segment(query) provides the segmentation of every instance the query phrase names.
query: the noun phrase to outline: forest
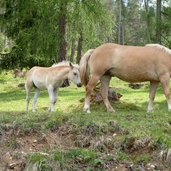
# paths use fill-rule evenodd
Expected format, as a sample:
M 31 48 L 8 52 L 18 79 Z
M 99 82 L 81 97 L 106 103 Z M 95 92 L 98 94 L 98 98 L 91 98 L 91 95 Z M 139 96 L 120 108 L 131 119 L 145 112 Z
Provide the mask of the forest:
M 67 60 L 71 61 L 75 63 L 79 63 L 80 59 L 84 52 L 99 45 L 107 42 L 111 42 L 126 45 L 144 45 L 150 43 L 159 43 L 171 49 L 171 1 L 167 0 L 86 0 L 27 0 L 4 0 L 0 2 L 0 14 L 1 18 L 0 23 L 0 67 L 4 69 L 8 69 L 16 67 L 21 68 L 31 67 L 35 65 L 45 66 L 49 66 L 56 62 Z

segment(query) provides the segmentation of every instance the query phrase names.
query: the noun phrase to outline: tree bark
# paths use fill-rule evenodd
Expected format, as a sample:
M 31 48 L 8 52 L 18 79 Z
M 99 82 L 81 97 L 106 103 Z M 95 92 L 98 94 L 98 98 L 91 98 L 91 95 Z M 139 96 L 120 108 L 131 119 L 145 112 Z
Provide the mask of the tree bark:
M 121 10 L 121 0 L 119 0 L 118 3 L 119 14 L 118 19 L 118 44 L 122 43 L 121 42 L 121 19 L 122 15 Z
M 125 28 L 124 17 L 122 17 L 122 45 L 126 44 L 125 43 Z
M 67 20 L 66 13 L 67 7 L 67 3 L 66 1 L 62 1 L 60 5 L 60 9 L 59 24 L 59 41 L 58 56 L 57 61 L 59 62 L 67 59 L 67 49 L 66 34 L 66 28 Z
M 149 0 L 144 0 L 144 2 L 146 13 L 146 18 L 147 30 L 147 34 L 148 42 L 151 42 L 151 35 L 150 37 L 151 33 L 150 35 L 151 31 L 150 26 L 150 22 L 149 9 Z
M 81 58 L 82 45 L 83 41 L 83 35 L 81 31 L 80 36 L 78 42 L 77 55 L 77 63 L 79 63 Z
M 75 40 L 73 38 L 71 45 L 71 50 L 70 61 L 73 62 L 74 60 L 75 51 L 76 45 L 75 44 Z
M 125 37 L 124 35 L 125 31 L 123 30 L 125 30 L 125 26 L 123 12 L 123 1 L 121 0 L 119 0 L 118 3 L 119 14 L 118 19 L 118 44 L 120 44 L 124 45 L 124 41 Z
M 156 15 L 156 42 L 160 44 L 161 44 L 161 0 L 157 0 Z

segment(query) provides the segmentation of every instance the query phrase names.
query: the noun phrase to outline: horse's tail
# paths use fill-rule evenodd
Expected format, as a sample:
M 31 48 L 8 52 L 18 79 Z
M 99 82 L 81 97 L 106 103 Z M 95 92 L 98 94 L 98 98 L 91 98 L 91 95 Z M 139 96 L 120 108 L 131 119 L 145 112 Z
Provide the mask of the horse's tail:
M 88 82 L 88 63 L 89 59 L 92 54 L 94 50 L 95 49 L 89 49 L 83 56 L 80 61 L 80 73 L 81 81 L 84 86 L 86 86 Z

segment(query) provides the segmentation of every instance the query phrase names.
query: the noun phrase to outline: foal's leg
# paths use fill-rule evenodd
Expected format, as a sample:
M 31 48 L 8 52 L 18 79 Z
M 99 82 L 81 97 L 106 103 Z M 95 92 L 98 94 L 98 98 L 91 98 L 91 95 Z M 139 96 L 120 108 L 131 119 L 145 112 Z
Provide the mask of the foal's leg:
M 89 81 L 86 87 L 86 93 L 85 102 L 83 110 L 84 111 L 88 113 L 90 113 L 90 97 L 97 83 L 100 78 L 99 76 L 93 75 L 92 76 Z
M 53 90 L 54 94 L 54 106 L 57 100 L 58 94 L 58 88 L 54 88 L 54 92 Z
M 150 82 L 150 87 L 149 100 L 147 111 L 147 112 L 151 112 L 153 108 L 153 103 L 155 96 L 156 92 L 159 82 Z
M 161 76 L 160 77 L 160 81 L 164 90 L 164 93 L 167 100 L 168 106 L 168 111 L 171 111 L 171 97 L 169 84 L 170 80 L 170 74 L 168 73 L 166 73 Z
M 30 100 L 30 89 L 26 88 L 26 112 L 28 112 L 28 108 Z
M 40 93 L 40 91 L 37 87 L 35 93 L 33 100 L 33 103 L 32 112 L 36 112 L 36 107 L 37 99 Z
M 48 110 L 49 112 L 54 111 L 54 100 L 55 102 L 54 98 L 55 100 L 54 95 L 54 88 L 51 84 L 48 88 L 48 92 L 50 100 L 50 106 Z
M 109 85 L 111 78 L 110 76 L 104 76 L 100 79 L 101 83 L 101 94 L 105 105 L 107 109 L 107 112 L 115 112 L 109 101 L 108 97 L 108 93 Z
M 27 79 L 25 84 L 26 96 L 26 112 L 28 112 L 28 110 L 30 99 L 30 91 L 33 86 L 32 80 L 31 82 L 28 78 L 28 81 Z

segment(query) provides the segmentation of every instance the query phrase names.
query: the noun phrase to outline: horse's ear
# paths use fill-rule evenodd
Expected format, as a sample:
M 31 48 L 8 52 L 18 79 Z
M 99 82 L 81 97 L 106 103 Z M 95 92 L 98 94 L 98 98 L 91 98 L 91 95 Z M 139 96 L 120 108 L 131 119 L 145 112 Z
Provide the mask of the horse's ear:
M 74 67 L 73 65 L 70 61 L 69 64 L 72 70 Z

